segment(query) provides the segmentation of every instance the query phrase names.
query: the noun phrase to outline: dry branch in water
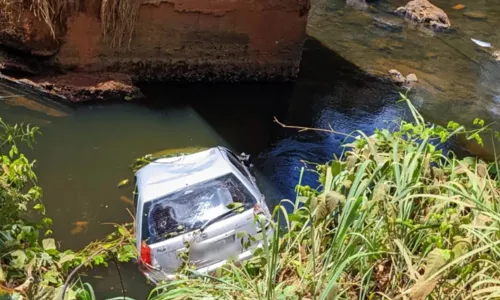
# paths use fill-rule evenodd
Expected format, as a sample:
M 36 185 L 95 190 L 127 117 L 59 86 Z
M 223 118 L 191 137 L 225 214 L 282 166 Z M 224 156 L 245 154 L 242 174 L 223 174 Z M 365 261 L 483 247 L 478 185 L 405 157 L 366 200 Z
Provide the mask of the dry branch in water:
M 350 135 L 345 133 L 344 133 L 337 131 L 335 131 L 329 124 L 329 129 L 317 128 L 298 126 L 288 125 L 281 123 L 275 116 L 274 118 L 274 122 L 281 126 L 283 128 L 291 129 L 295 129 L 299 131 L 299 132 L 312 131 L 324 132 L 328 133 L 341 135 L 346 137 Z

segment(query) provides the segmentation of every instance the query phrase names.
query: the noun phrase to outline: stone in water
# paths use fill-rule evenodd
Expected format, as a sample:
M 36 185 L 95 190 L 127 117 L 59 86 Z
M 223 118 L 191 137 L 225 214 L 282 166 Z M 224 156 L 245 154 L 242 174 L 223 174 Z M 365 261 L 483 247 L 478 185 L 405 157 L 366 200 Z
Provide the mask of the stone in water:
M 392 81 L 397 84 L 402 84 L 405 82 L 405 78 L 398 70 L 392 69 L 388 71 Z
M 400 15 L 415 22 L 423 24 L 431 28 L 435 31 L 440 31 L 448 29 L 451 25 L 451 24 L 447 15 L 444 11 L 431 3 L 427 0 L 411 0 L 407 5 L 403 7 L 399 7 L 395 12 Z
M 500 50 L 495 50 L 497 51 L 494 51 L 492 55 L 493 55 L 493 56 L 496 61 L 500 61 Z

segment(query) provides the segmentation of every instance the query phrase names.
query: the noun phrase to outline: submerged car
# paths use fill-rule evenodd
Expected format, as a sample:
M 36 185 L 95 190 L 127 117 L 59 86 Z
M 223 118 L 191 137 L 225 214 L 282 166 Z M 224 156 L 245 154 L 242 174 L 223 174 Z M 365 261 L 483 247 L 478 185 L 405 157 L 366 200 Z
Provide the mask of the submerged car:
M 240 233 L 255 235 L 268 228 L 255 220 L 260 213 L 266 220 L 271 217 L 263 196 L 249 170 L 242 160 L 226 148 L 215 147 L 197 153 L 157 159 L 136 171 L 136 205 L 137 247 L 140 254 L 139 265 L 142 272 L 154 283 L 175 279 L 178 270 L 187 262 L 199 273 L 208 273 L 214 271 L 229 260 L 240 261 L 250 258 L 255 247 L 261 246 L 262 241 L 242 238 Z

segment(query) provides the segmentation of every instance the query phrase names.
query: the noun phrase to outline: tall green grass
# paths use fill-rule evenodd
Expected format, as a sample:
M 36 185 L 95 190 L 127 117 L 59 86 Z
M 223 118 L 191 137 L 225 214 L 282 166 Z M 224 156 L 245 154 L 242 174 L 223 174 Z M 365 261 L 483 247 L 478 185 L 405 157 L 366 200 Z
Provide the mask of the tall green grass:
M 354 132 L 344 145 L 343 155 L 326 164 L 310 166 L 313 171 L 318 173 L 319 188 L 297 185 L 297 199 L 291 203 L 282 202 L 274 211 L 275 216 L 284 216 L 285 228 L 280 228 L 278 219 L 272 222 L 274 233 L 270 236 L 263 236 L 264 246 L 256 250 L 253 258 L 239 265 L 230 263 L 214 274 L 188 279 L 181 279 L 158 286 L 151 292 L 150 299 L 353 299 L 500 299 L 500 237 L 499 182 L 495 175 L 496 166 L 471 157 L 460 159 L 452 153 L 443 153 L 439 146 L 459 134 L 481 141 L 478 132 L 484 132 L 487 128 L 481 120 L 475 122 L 478 128 L 468 131 L 462 126 L 450 121 L 447 128 L 427 123 L 406 97 L 402 96 L 413 116 L 413 122 L 400 121 L 392 130 L 382 129 L 369 136 L 361 132 Z M 285 207 L 294 207 L 292 212 L 286 212 Z

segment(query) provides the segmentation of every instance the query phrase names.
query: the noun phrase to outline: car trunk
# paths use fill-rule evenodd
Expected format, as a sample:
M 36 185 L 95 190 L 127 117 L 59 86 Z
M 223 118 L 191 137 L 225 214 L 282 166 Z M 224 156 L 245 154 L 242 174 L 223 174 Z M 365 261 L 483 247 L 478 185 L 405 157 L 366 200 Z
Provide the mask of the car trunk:
M 209 226 L 202 232 L 198 230 L 162 241 L 151 245 L 152 261 L 153 265 L 159 267 L 165 272 L 170 274 L 176 272 L 188 259 L 190 264 L 197 269 L 206 267 L 227 259 L 237 259 L 239 255 L 247 250 L 244 235 L 249 234 L 253 236 L 257 233 L 253 224 L 254 214 L 253 209 L 240 213 L 236 213 L 224 219 Z
M 247 250 L 244 235 L 255 235 L 257 226 L 254 221 L 255 216 L 254 205 L 258 202 L 233 173 L 228 174 L 211 180 L 187 187 L 164 197 L 151 202 L 145 203 L 143 212 L 148 216 L 142 219 L 142 230 L 141 239 L 150 247 L 151 265 L 169 274 L 173 274 L 187 261 L 197 269 L 206 267 L 227 259 L 237 259 L 239 255 Z

